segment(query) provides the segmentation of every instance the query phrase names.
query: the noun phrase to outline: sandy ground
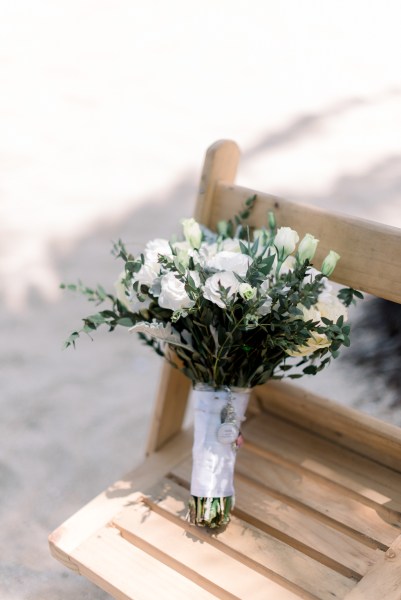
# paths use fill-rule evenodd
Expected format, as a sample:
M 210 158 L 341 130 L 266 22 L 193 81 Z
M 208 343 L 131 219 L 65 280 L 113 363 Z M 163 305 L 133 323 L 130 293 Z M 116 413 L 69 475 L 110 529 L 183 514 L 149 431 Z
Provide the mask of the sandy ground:
M 0 5 L 0 279 L 1 290 L 0 551 L 0 596 L 2 600 L 100 600 L 108 596 L 50 558 L 46 536 L 81 505 L 142 459 L 160 361 L 124 331 L 99 333 L 94 342 L 83 338 L 75 351 L 61 351 L 62 341 L 90 309 L 83 300 L 60 292 L 58 283 L 78 279 L 111 287 L 120 269 L 109 253 L 110 241 L 122 236 L 134 249 L 156 236 L 169 236 L 182 216 L 190 215 L 205 148 L 218 138 L 234 138 L 244 151 L 238 181 L 251 187 L 401 226 L 401 94 L 398 2 L 361 2 L 237 2 L 207 0 L 199 4 L 180 1 L 142 3 L 122 0 L 3 1 Z M 401 425 L 401 415 L 384 389 L 366 390 L 363 374 L 341 362 L 304 384 L 317 391 L 328 383 L 338 399 Z

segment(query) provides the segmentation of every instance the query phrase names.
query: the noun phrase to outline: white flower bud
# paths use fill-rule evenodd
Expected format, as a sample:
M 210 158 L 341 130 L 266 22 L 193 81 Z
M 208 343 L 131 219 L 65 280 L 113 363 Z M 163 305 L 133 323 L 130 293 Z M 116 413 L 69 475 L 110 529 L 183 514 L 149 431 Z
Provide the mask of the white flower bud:
M 294 230 L 288 227 L 279 228 L 275 237 L 274 244 L 277 250 L 279 260 L 283 260 L 293 252 L 299 239 L 298 233 Z
M 238 291 L 240 295 L 244 300 L 249 301 L 253 299 L 256 295 L 256 288 L 252 287 L 250 284 L 246 283 L 240 283 Z
M 339 259 L 340 259 L 340 255 L 331 249 L 329 253 L 324 259 L 322 264 L 321 271 L 326 277 L 330 276 L 334 270 Z
M 314 257 L 319 240 L 312 235 L 307 233 L 301 241 L 299 245 L 297 254 L 299 262 L 303 264 L 306 260 L 311 261 Z
M 276 227 L 276 221 L 274 212 L 270 211 L 269 210 L 268 217 L 268 221 L 270 230 L 274 231 L 274 230 Z
M 222 220 L 217 223 L 217 230 L 218 234 L 224 236 L 224 237 L 228 235 L 228 225 L 227 221 L 223 220 Z
M 198 223 L 192 218 L 187 219 L 183 219 L 181 222 L 183 229 L 184 236 L 187 242 L 189 242 L 192 248 L 199 249 L 201 244 L 202 236 L 202 232 L 200 227 Z

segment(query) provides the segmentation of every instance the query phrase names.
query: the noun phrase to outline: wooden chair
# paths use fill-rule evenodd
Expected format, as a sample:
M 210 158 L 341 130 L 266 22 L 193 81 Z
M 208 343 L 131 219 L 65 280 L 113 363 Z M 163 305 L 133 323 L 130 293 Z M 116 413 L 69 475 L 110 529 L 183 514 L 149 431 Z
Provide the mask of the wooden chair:
M 244 432 L 246 443 L 238 454 L 236 473 L 236 505 L 230 525 L 218 534 L 189 525 L 185 519 L 191 464 L 192 433 L 181 428 L 191 384 L 177 371 L 165 365 L 151 429 L 147 457 L 143 465 L 107 489 L 50 535 L 51 553 L 66 566 L 82 574 L 116 598 L 194 600 L 200 599 L 293 600 L 298 599 L 401 600 L 401 430 L 280 381 L 255 388 Z M 401 304 L 401 230 L 346 216 L 335 214 L 236 186 L 234 181 L 240 151 L 232 141 L 219 141 L 208 150 L 201 179 L 195 218 L 212 228 L 221 219 L 236 213 L 251 194 L 258 194 L 250 224 L 265 223 L 267 211 L 274 209 L 278 223 L 294 227 L 301 236 L 309 230 L 321 240 L 316 265 L 332 247 L 342 255 L 333 277 L 336 281 Z

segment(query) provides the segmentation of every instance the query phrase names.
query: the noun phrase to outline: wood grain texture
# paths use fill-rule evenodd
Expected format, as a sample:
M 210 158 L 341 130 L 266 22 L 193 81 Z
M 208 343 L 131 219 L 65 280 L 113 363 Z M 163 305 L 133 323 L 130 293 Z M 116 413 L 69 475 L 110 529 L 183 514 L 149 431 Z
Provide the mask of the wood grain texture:
M 118 600 L 146 600 L 157 598 L 173 598 L 179 600 L 215 600 L 215 596 L 197 585 L 179 573 L 123 539 L 118 530 L 112 527 L 104 527 L 91 536 L 77 548 L 73 551 L 73 558 L 80 566 L 80 573 Z
M 237 517 L 325 565 L 344 576 L 359 579 L 376 560 L 381 551 L 372 547 L 370 540 L 366 540 L 368 545 L 333 527 L 328 519 L 324 521 L 305 507 L 287 503 L 269 490 L 254 485 L 247 479 L 237 475 L 234 480 L 236 501 L 234 513 Z M 191 462 L 188 458 L 174 467 L 171 472 L 173 477 L 189 487 L 191 468 Z
M 357 411 L 328 400 L 290 384 L 272 381 L 265 385 L 255 388 L 255 394 L 262 403 L 265 410 L 312 431 L 323 437 L 334 441 L 340 445 L 351 449 L 401 473 L 401 428 L 383 422 Z
M 235 142 L 228 140 L 221 140 L 216 142 L 211 146 L 207 150 L 200 180 L 198 193 L 194 216 L 197 221 L 207 226 L 212 226 L 211 216 L 214 202 L 217 185 L 223 183 L 229 185 L 233 183 L 235 178 L 240 156 L 240 150 Z M 228 214 L 231 214 L 231 209 Z
M 359 583 L 350 593 L 345 596 L 344 600 L 400 600 L 401 596 L 401 535 L 393 543 L 389 549 L 368 572 L 364 578 Z
M 302 429 L 271 414 L 265 414 L 247 423 L 247 436 L 244 447 L 276 464 L 287 466 L 301 475 L 306 475 L 324 486 L 328 485 L 342 491 L 347 497 L 351 497 L 371 507 L 390 522 L 399 522 L 401 513 L 401 474 L 390 469 L 309 431 Z
M 224 600 L 247 599 L 264 600 L 270 596 L 282 600 L 299 600 L 299 595 L 289 590 L 239 561 L 228 556 L 212 545 L 205 542 L 197 534 L 197 528 L 186 529 L 181 527 L 179 523 L 170 520 L 157 513 L 144 504 L 136 503 L 113 520 L 113 524 L 119 529 L 123 537 L 159 560 L 161 564 L 168 565 L 209 592 Z
M 228 527 L 216 532 L 203 528 L 195 529 L 197 537 L 235 559 L 240 561 L 271 579 L 285 586 L 293 585 L 296 593 L 309 600 L 310 596 L 324 600 L 342 599 L 346 592 L 355 585 L 355 581 L 338 573 L 281 541 L 234 516 Z M 163 516 L 179 522 L 186 531 L 194 532 L 194 528 L 185 521 L 188 495 L 188 491 L 171 480 L 165 479 L 148 491 L 144 501 L 150 508 Z
M 346 215 L 328 211 L 307 205 L 293 202 L 247 188 L 220 183 L 216 187 L 209 224 L 214 229 L 218 221 L 236 213 L 242 208 L 246 199 L 256 193 L 257 201 L 249 221 L 250 226 L 266 225 L 267 211 L 273 210 L 276 216 L 278 226 L 290 226 L 298 232 L 301 239 L 307 232 L 311 233 L 320 240 L 314 261 L 315 268 L 320 268 L 321 262 L 331 248 L 342 256 L 330 278 L 343 284 L 401 304 L 401 229 Z
M 397 534 L 397 529 L 386 520 L 387 515 L 382 516 L 373 508 L 356 499 L 351 497 L 341 489 L 327 481 L 317 480 L 305 472 L 275 463 L 244 449 L 238 456 L 237 465 L 237 479 L 240 474 L 244 479 L 260 485 L 262 494 L 264 489 L 269 493 L 280 499 L 285 503 L 301 510 L 311 509 L 310 514 L 323 522 L 330 520 L 330 525 L 356 539 L 360 539 L 363 543 L 367 538 L 379 547 L 389 546 Z
M 148 455 L 159 450 L 163 445 L 174 437 L 181 429 L 186 409 L 188 398 L 191 388 L 191 381 L 186 377 L 177 369 L 165 362 L 163 368 L 150 429 L 147 445 L 147 453 Z
M 192 431 L 183 431 L 171 442 L 165 445 L 162 453 L 155 453 L 143 462 L 144 463 L 111 486 L 78 511 L 66 521 L 49 536 L 49 543 L 52 554 L 59 560 L 71 568 L 76 569 L 76 565 L 72 562 L 71 557 L 72 552 L 89 537 L 95 534 L 97 530 L 105 526 L 115 514 L 121 511 L 123 507 L 133 501 L 144 489 L 153 484 L 169 470 L 173 464 L 181 461 L 184 456 L 190 455 L 192 444 Z

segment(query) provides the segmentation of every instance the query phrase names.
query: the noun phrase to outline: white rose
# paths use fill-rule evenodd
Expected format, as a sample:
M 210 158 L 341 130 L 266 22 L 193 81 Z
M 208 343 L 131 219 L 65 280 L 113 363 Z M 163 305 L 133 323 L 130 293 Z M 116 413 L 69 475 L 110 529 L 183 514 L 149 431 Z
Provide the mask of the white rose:
M 327 318 L 335 323 L 341 315 L 347 322 L 348 314 L 347 309 L 337 297 L 334 293 L 329 290 L 325 290 L 319 295 L 316 307 L 320 313 L 321 317 Z
M 316 305 L 311 306 L 310 308 L 307 308 L 303 305 L 298 303 L 297 308 L 301 310 L 303 314 L 301 318 L 305 321 L 310 321 L 317 322 L 321 325 L 321 316 L 319 311 L 316 306 Z
M 140 285 L 144 285 L 151 287 L 160 274 L 160 264 L 158 261 L 160 255 L 164 255 L 172 257 L 172 252 L 168 241 L 164 239 L 155 239 L 148 242 L 145 247 L 144 253 L 145 261 L 140 270 L 134 276 L 134 281 L 138 281 Z
M 173 273 L 168 273 L 161 278 L 161 291 L 158 302 L 161 307 L 175 311 L 187 308 L 194 306 L 194 302 L 189 297 L 185 289 L 185 284 L 175 277 Z
M 320 334 L 316 332 L 311 332 L 311 337 L 307 341 L 305 345 L 299 347 L 295 350 L 286 350 L 287 354 L 293 357 L 301 357 L 306 356 L 320 349 L 328 347 L 332 344 L 325 334 Z
M 329 347 L 331 342 L 330 342 L 325 334 L 320 334 L 316 332 L 311 332 L 310 336 L 304 345 L 300 346 L 295 350 L 287 350 L 286 353 L 293 357 L 301 357 L 306 356 L 314 352 L 320 348 Z M 296 307 L 302 311 L 302 316 L 298 317 L 306 321 L 311 321 L 316 322 L 321 326 L 321 316 L 319 311 L 315 305 L 308 308 L 299 303 Z
M 237 252 L 225 251 L 220 251 L 207 262 L 207 267 L 211 269 L 215 269 L 219 271 L 230 271 L 236 273 L 242 277 L 246 275 L 248 268 L 252 261 L 251 257 Z
M 246 283 L 241 283 L 239 286 L 238 291 L 240 295 L 244 300 L 248 301 L 253 299 L 256 295 L 256 288 L 252 287 L 250 284 Z
M 336 322 L 339 316 L 343 316 L 346 321 L 347 317 L 347 310 L 331 291 L 325 290 L 320 294 L 318 304 L 307 308 L 299 303 L 298 307 L 303 313 L 301 318 L 306 321 L 312 320 L 323 326 L 322 316 Z M 294 357 L 301 356 L 306 356 L 321 348 L 330 347 L 331 342 L 326 335 L 315 332 L 311 332 L 311 336 L 307 341 L 305 345 L 299 347 L 294 351 L 287 350 L 287 354 Z
M 207 279 L 203 288 L 203 294 L 206 299 L 216 304 L 222 308 L 227 308 L 221 297 L 221 293 L 220 288 L 222 287 L 228 290 L 227 297 L 231 298 L 237 294 L 239 287 L 239 282 L 232 272 L 222 271 L 211 276 Z
M 145 247 L 144 253 L 145 259 L 145 264 L 158 263 L 158 259 L 159 255 L 165 255 L 172 258 L 172 251 L 170 245 L 168 241 L 164 239 L 158 239 L 158 238 L 148 242 Z
M 145 263 L 138 272 L 134 274 L 133 280 L 138 281 L 140 285 L 145 285 L 151 287 L 160 274 L 160 265 L 157 263 Z
M 202 232 L 200 227 L 198 223 L 192 218 L 187 219 L 183 219 L 181 222 L 183 229 L 184 236 L 186 240 L 190 244 L 192 248 L 198 249 L 200 247 L 202 238 Z
M 241 251 L 240 245 L 238 239 L 228 238 L 221 243 L 221 246 L 222 250 L 231 252 L 240 253 Z
M 278 255 L 280 260 L 282 260 L 292 253 L 295 249 L 296 245 L 299 240 L 298 233 L 294 230 L 288 227 L 279 228 L 275 237 L 274 244 L 277 250 Z
M 296 263 L 296 260 L 294 256 L 288 256 L 284 261 L 280 269 L 280 275 L 284 275 L 288 273 L 289 271 L 293 271 L 295 267 Z
M 188 267 L 189 262 L 190 258 L 194 255 L 194 250 L 190 244 L 186 240 L 181 242 L 177 242 L 173 244 L 174 251 L 176 252 L 178 262 L 184 266 L 184 267 Z
M 200 247 L 199 250 L 194 252 L 194 260 L 195 264 L 200 264 L 202 268 L 206 268 L 209 261 L 217 252 L 218 248 L 217 243 L 207 244 L 209 243 L 203 242 Z

